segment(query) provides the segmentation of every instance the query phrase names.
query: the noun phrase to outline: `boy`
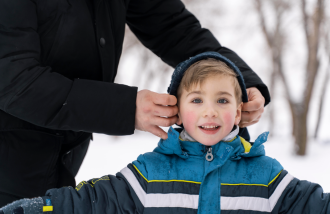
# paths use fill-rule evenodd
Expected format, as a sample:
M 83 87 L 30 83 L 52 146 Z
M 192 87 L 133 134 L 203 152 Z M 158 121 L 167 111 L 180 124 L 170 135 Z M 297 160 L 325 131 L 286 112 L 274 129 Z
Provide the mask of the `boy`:
M 178 65 L 173 74 L 171 84 L 167 92 L 177 96 L 179 109 L 179 125 L 184 125 L 184 129 L 168 129 L 168 140 L 160 140 L 158 146 L 153 152 L 140 155 L 137 160 L 130 164 L 115 176 L 111 175 L 81 183 L 74 189 L 70 187 L 49 190 L 44 197 L 19 200 L 1 209 L 0 214 L 34 214 L 46 212 L 57 214 L 82 213 L 183 213 L 187 214 L 192 213 L 208 214 L 219 213 L 253 213 L 330 213 L 328 194 L 323 194 L 321 187 L 306 181 L 300 181 L 288 174 L 276 160 L 265 156 L 264 148 L 262 144 L 266 141 L 268 133 L 263 133 L 252 145 L 237 135 L 241 111 L 242 101 L 247 103 L 247 96 L 243 79 L 239 71 L 233 63 L 219 54 L 212 52 L 207 52 L 193 57 Z

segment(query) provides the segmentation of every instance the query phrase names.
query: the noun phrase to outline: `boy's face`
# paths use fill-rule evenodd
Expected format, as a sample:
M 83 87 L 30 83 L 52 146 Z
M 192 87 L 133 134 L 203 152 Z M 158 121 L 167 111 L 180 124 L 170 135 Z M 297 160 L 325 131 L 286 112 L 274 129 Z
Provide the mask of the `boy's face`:
M 192 87 L 189 92 L 184 89 L 180 98 L 179 111 L 179 117 L 178 124 L 183 123 L 185 129 L 191 137 L 192 137 L 197 141 L 205 145 L 211 146 L 217 143 L 230 133 L 234 125 L 239 123 L 241 116 L 241 109 L 242 103 L 237 106 L 232 78 L 231 77 L 219 75 L 206 78 L 202 85 L 199 84 Z

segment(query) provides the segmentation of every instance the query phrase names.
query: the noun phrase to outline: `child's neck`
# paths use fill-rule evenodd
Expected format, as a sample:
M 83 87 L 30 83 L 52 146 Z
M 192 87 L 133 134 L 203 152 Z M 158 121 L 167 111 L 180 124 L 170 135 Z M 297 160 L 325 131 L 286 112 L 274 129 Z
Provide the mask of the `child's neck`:
M 231 141 L 239 132 L 239 127 L 236 125 L 235 125 L 230 133 L 221 140 L 222 141 Z M 185 129 L 184 128 L 180 134 L 180 138 L 184 141 L 188 141 L 195 142 L 197 141 L 187 133 Z

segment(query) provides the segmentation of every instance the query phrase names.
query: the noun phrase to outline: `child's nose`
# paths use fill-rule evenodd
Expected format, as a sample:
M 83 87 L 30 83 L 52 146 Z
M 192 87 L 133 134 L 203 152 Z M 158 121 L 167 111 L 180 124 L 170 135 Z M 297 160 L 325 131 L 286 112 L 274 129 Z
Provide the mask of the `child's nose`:
M 212 105 L 210 105 L 206 107 L 203 114 L 204 117 L 218 117 L 218 113 Z

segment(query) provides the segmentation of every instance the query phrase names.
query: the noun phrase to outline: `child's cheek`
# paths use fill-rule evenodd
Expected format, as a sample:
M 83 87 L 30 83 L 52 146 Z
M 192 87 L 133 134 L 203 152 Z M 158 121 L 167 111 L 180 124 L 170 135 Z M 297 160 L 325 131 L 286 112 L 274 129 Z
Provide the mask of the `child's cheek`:
M 224 123 L 228 125 L 227 126 L 226 131 L 229 131 L 230 132 L 233 127 L 234 123 L 235 116 L 234 115 L 232 112 L 225 112 L 223 116 Z
M 182 114 L 183 120 L 183 124 L 185 129 L 188 133 L 193 130 L 197 122 L 197 116 L 195 112 L 191 111 L 187 111 Z

